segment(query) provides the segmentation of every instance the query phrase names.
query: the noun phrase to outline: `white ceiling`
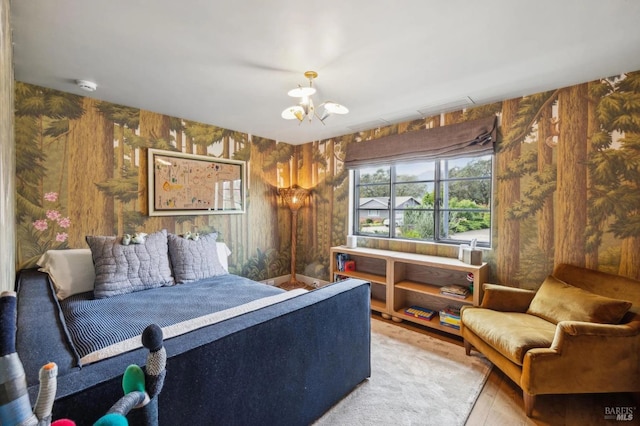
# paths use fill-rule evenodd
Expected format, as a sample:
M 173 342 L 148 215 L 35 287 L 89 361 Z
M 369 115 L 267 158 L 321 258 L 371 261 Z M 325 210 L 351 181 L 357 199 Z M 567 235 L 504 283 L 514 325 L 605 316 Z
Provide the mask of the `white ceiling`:
M 494 0 L 474 1 L 452 0 L 326 0 L 311 2 L 248 0 L 120 0 L 98 1 L 74 0 L 24 0 L 11 2 L 16 80 L 87 96 L 73 83 L 77 78 L 95 81 L 99 88 L 89 96 L 118 104 L 132 106 L 294 144 L 313 141 L 420 117 L 419 109 L 429 116 L 451 108 L 468 98 L 480 105 L 640 69 L 640 0 Z M 302 74 L 307 70 L 317 70 L 315 101 L 332 100 L 349 107 L 349 115 L 328 117 L 324 126 L 316 119 L 312 123 L 282 120 L 281 111 L 296 102 L 286 91 L 307 82 Z

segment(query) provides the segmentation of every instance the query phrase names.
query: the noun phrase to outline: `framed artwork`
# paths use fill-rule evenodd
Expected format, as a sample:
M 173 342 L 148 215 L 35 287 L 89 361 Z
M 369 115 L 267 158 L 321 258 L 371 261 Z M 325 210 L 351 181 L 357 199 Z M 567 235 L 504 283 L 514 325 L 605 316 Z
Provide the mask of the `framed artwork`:
M 223 159 L 213 157 L 153 149 L 148 149 L 148 194 L 149 216 L 203 215 L 212 214 L 237 214 L 245 212 L 245 189 L 246 163 L 242 161 Z

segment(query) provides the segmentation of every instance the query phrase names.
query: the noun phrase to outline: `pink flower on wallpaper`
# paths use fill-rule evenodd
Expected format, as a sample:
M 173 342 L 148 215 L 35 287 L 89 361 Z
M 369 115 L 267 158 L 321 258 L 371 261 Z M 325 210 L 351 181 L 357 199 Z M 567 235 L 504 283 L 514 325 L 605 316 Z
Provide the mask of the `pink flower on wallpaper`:
M 49 192 L 44 194 L 44 199 L 47 201 L 54 202 L 56 201 L 58 197 L 58 193 L 54 192 Z
M 46 213 L 47 218 L 51 220 L 56 221 L 61 217 L 61 214 L 56 210 L 48 210 Z
M 43 231 L 49 228 L 46 220 L 45 219 L 41 219 L 34 222 L 33 221 L 33 226 L 39 231 Z
M 57 221 L 58 225 L 63 228 L 67 228 L 69 227 L 71 222 L 69 217 L 62 218 L 64 217 L 59 217 Z
M 56 241 L 59 242 L 63 242 L 67 240 L 68 236 L 68 234 L 66 233 L 57 233 L 56 236 Z

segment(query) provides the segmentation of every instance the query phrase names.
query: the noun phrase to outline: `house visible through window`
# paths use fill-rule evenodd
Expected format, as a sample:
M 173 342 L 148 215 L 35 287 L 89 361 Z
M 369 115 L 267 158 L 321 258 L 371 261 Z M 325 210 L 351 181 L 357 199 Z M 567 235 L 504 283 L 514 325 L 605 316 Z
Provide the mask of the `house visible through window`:
M 354 218 L 354 235 L 456 243 L 464 243 L 476 238 L 480 246 L 489 246 L 491 241 L 492 154 L 462 158 L 400 163 L 388 166 L 362 167 L 355 169 Z

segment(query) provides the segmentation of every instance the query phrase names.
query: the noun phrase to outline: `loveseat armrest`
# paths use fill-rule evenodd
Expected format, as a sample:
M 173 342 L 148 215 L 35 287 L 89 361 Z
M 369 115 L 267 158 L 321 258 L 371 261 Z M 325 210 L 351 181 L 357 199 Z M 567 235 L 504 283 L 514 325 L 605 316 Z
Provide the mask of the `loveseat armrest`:
M 562 348 L 566 340 L 572 337 L 588 336 L 597 338 L 608 337 L 614 338 L 617 337 L 627 337 L 640 336 L 640 319 L 635 320 L 624 324 L 605 324 L 575 321 L 562 321 L 558 323 L 555 336 L 551 347 Z
M 640 373 L 640 320 L 635 319 L 630 322 L 622 324 L 601 324 L 573 321 L 561 321 L 557 326 L 555 336 L 550 348 L 539 348 L 528 351 L 524 358 L 521 387 L 530 394 L 569 393 L 640 392 L 640 382 L 636 379 Z
M 483 285 L 484 294 L 480 307 L 505 312 L 526 312 L 536 292 L 532 290 L 516 288 L 493 284 L 487 283 Z

